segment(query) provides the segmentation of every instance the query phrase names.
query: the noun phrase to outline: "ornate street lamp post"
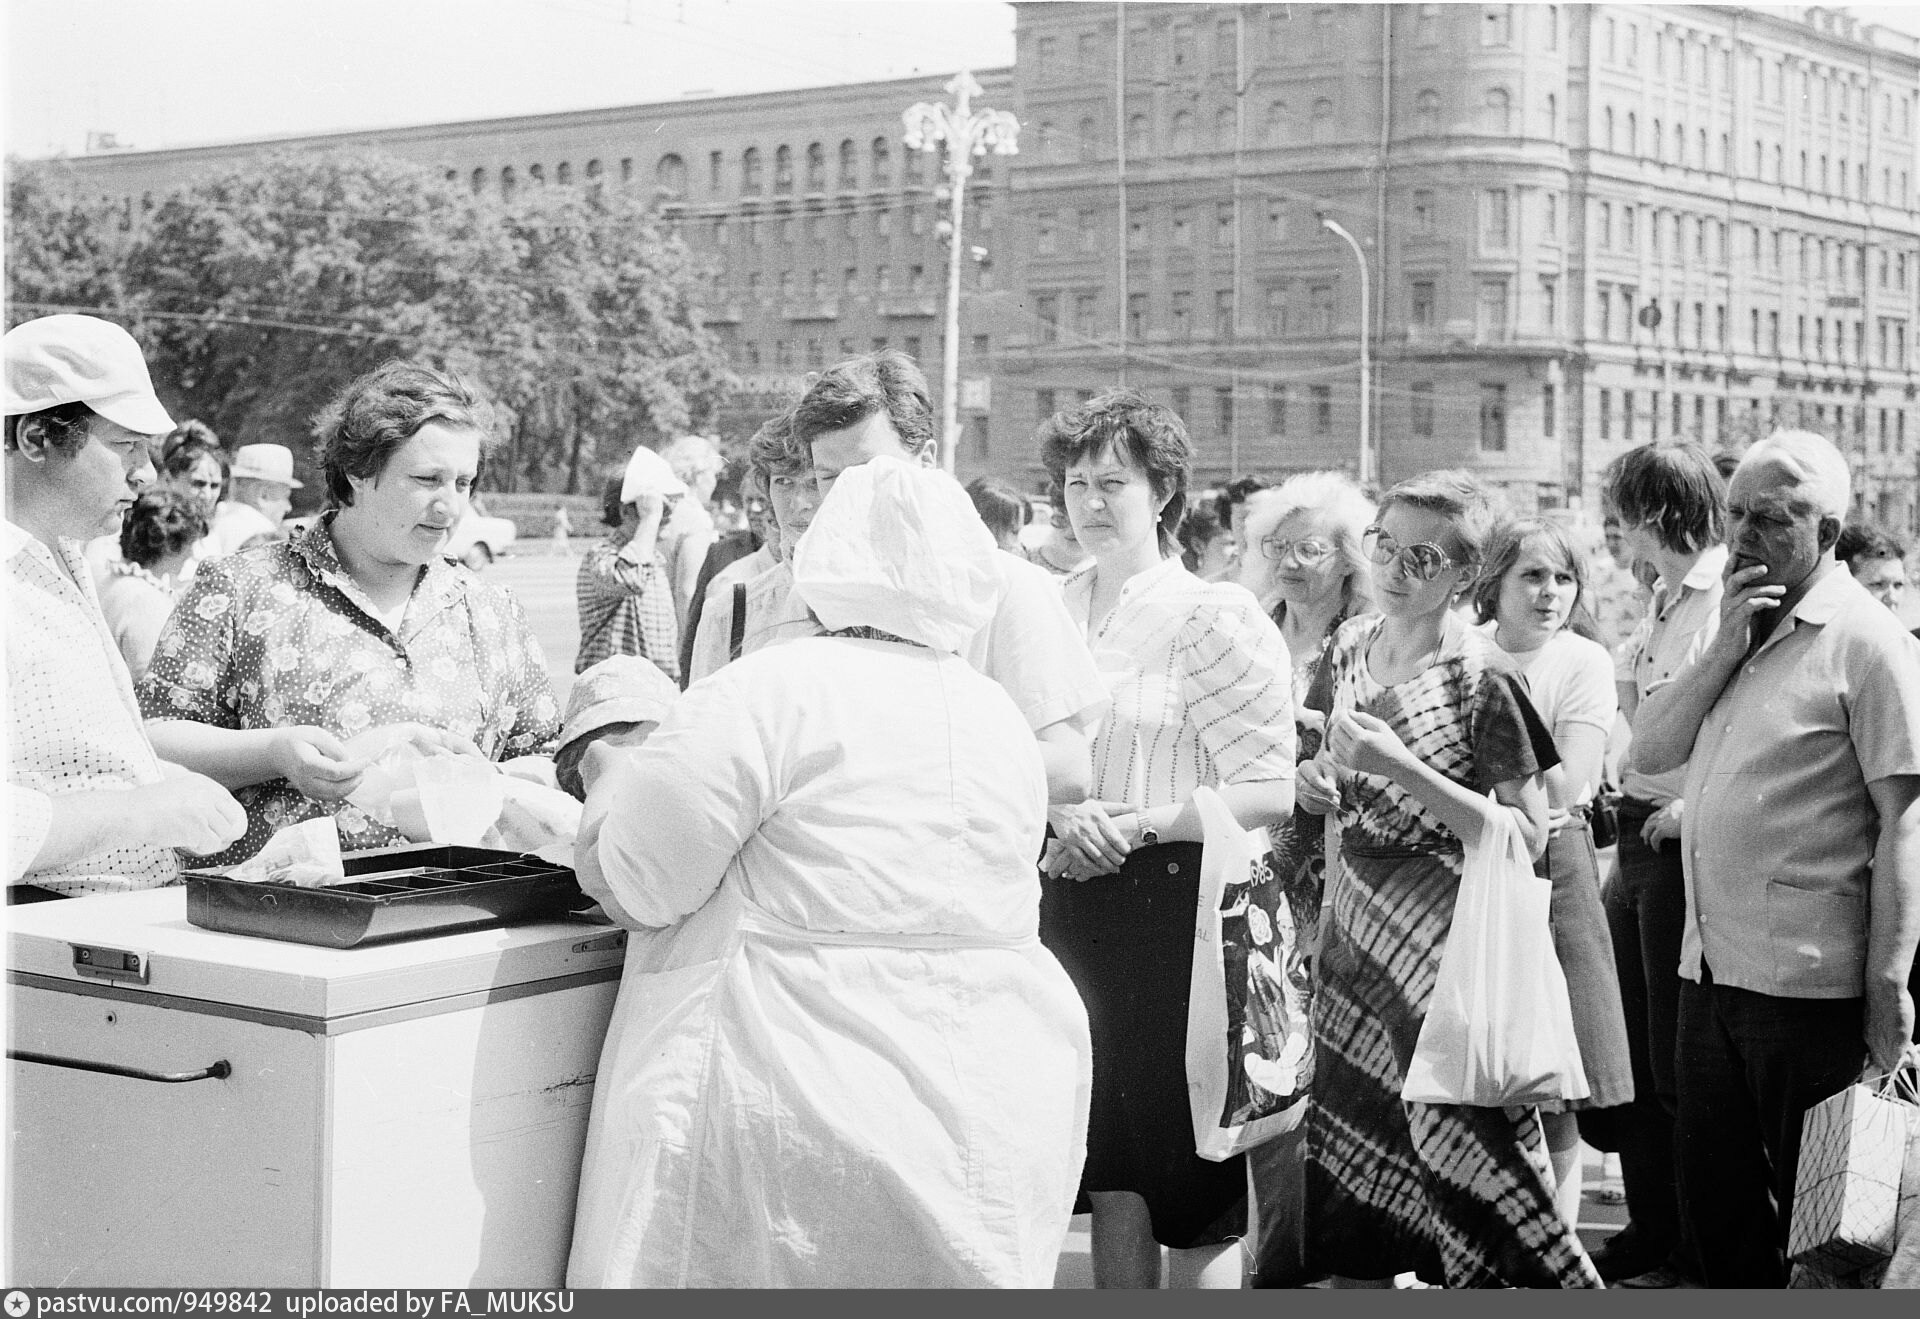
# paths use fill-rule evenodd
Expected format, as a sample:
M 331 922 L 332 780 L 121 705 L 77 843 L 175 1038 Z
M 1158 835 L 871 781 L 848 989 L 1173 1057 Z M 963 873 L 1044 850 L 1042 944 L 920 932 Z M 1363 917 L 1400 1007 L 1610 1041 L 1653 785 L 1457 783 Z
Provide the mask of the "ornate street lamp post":
M 1330 217 L 1324 209 L 1320 209 L 1317 215 L 1322 226 L 1344 240 L 1352 250 L 1358 263 L 1360 279 L 1359 390 L 1359 434 L 1357 479 L 1363 486 L 1375 477 L 1372 467 L 1370 423 L 1371 385 L 1370 340 L 1370 284 L 1368 262 L 1359 243 L 1350 232 Z
M 970 73 L 962 71 L 944 86 L 954 99 L 954 104 L 921 102 L 904 111 L 905 144 L 909 149 L 935 151 L 945 147 L 944 169 L 949 197 L 948 268 L 944 333 L 941 461 L 944 470 L 953 473 L 959 440 L 958 406 L 959 326 L 963 209 L 966 184 L 973 170 L 972 159 L 990 150 L 999 155 L 1016 154 L 1019 123 L 1010 112 L 971 108 L 971 99 L 983 90 Z

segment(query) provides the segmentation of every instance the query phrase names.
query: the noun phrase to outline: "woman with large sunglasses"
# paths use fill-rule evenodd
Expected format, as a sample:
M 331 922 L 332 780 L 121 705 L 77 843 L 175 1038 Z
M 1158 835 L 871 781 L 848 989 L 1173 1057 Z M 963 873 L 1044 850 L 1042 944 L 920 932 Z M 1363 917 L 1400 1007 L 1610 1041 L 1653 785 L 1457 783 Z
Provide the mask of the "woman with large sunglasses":
M 1600 1282 L 1576 1236 L 1556 1209 L 1553 1175 L 1537 1111 L 1403 1102 L 1401 1092 L 1448 937 L 1464 861 L 1462 839 L 1477 837 L 1490 810 L 1508 811 L 1536 857 L 1546 844 L 1548 808 L 1542 773 L 1558 761 L 1550 734 L 1529 702 L 1524 679 L 1491 638 L 1462 622 L 1450 609 L 1471 586 L 1497 514 L 1491 497 L 1465 472 L 1432 472 L 1389 489 L 1366 539 L 1380 615 L 1349 620 L 1332 643 L 1330 714 L 1322 753 L 1301 769 L 1297 797 L 1311 809 L 1337 812 L 1341 832 L 1340 873 L 1322 940 L 1313 1013 L 1316 1072 L 1305 1140 L 1310 1269 L 1377 1286 L 1408 1270 L 1447 1286 L 1594 1286 Z

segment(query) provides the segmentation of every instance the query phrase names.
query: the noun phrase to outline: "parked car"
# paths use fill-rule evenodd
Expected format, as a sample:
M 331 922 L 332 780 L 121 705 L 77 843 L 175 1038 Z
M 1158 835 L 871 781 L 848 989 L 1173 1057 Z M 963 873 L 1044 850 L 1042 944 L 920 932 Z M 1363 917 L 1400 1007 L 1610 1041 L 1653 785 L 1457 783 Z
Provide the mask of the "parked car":
M 517 526 L 511 519 L 486 515 L 476 504 L 469 509 L 462 521 L 453 529 L 444 552 L 477 571 L 483 569 L 504 553 L 517 537 Z

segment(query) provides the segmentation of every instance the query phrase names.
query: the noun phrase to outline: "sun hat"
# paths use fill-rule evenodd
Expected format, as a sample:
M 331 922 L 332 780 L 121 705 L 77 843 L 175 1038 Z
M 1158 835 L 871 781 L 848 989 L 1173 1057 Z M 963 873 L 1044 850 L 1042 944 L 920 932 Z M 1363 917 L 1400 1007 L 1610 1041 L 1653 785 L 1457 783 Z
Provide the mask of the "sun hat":
M 680 690 L 652 660 L 622 653 L 597 662 L 577 675 L 570 689 L 556 749 L 562 752 L 572 743 L 609 724 L 629 722 L 658 722 L 664 719 Z
M 304 483 L 293 478 L 293 456 L 290 449 L 282 445 L 267 442 L 242 446 L 237 452 L 229 474 L 233 479 L 248 479 L 284 485 L 294 489 L 304 488 Z
M 175 424 L 155 394 L 140 346 L 123 327 L 98 318 L 76 314 L 56 314 L 25 322 L 8 331 L 0 342 L 5 368 L 4 415 L 36 413 L 63 404 L 82 403 L 115 424 L 141 435 L 161 435 L 173 430 Z
M 791 558 L 795 591 L 829 631 L 866 625 L 943 652 L 959 652 L 993 617 L 1005 588 L 1001 552 L 962 487 L 950 476 L 918 463 L 883 455 L 841 472 Z
M 621 504 L 634 503 L 643 493 L 652 493 L 667 497 L 684 494 L 689 489 L 660 454 L 642 444 L 634 452 L 625 470 L 620 493 Z

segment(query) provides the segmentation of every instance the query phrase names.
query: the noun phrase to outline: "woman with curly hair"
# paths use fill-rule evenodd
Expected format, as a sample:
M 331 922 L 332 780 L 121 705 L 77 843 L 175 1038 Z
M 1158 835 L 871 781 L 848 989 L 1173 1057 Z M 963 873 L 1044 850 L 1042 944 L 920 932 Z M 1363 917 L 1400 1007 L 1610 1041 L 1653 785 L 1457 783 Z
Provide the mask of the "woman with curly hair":
M 125 516 L 119 536 L 121 558 L 110 562 L 99 593 L 103 613 L 135 684 L 143 677 L 174 603 L 174 583 L 207 528 L 206 517 L 191 496 L 172 489 L 158 489 L 142 495 Z

